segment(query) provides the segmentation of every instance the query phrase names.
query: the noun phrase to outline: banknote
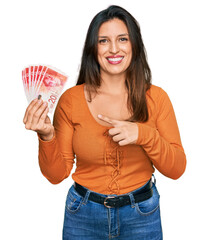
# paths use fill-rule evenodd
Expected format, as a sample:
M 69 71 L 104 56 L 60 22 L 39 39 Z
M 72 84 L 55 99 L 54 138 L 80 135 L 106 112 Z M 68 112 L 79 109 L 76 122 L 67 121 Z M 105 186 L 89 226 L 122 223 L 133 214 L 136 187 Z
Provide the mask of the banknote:
M 66 82 L 68 78 L 68 76 L 64 73 L 57 69 L 51 66 L 43 65 L 32 65 L 27 67 L 22 70 L 22 78 L 26 97 L 29 103 L 34 99 L 41 95 L 41 98 L 48 103 L 49 111 L 51 113 L 56 105 L 59 98 Z

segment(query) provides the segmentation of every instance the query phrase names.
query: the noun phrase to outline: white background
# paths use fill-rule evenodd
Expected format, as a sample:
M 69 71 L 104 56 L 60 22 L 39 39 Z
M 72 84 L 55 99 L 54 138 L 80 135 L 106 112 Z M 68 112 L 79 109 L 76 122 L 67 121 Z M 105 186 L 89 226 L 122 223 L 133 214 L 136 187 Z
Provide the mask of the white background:
M 26 0 L 8 0 L 0 2 L 0 63 L 1 89 L 0 98 L 1 110 L 0 125 L 1 129 L 0 174 L 0 215 L 1 221 L 0 239 L 43 240 L 57 240 L 61 239 L 65 200 L 68 189 L 73 182 L 70 177 L 58 185 L 52 185 L 41 175 L 38 164 L 38 141 L 35 133 L 26 130 L 22 121 L 27 104 L 22 84 L 21 71 L 27 65 L 40 63 L 52 65 L 70 75 L 65 89 L 75 85 L 78 72 L 83 45 L 87 29 L 91 20 L 95 14 L 112 4 L 117 4 L 127 9 L 140 23 L 144 42 L 147 50 L 149 63 L 153 73 L 153 84 L 160 86 L 168 93 L 173 104 L 178 122 L 183 145 L 187 156 L 187 168 L 185 174 L 177 181 L 169 179 L 156 172 L 157 184 L 161 197 L 161 212 L 164 236 L 164 240 L 208 239 L 206 214 L 208 214 L 207 205 L 207 148 L 208 122 L 207 105 L 208 101 L 207 92 L 207 65 L 208 47 L 207 25 L 208 19 L 206 1 L 198 0 L 175 0 L 169 1 L 163 0 L 112 1 L 108 0 L 102 1 L 38 0 L 34 1 Z

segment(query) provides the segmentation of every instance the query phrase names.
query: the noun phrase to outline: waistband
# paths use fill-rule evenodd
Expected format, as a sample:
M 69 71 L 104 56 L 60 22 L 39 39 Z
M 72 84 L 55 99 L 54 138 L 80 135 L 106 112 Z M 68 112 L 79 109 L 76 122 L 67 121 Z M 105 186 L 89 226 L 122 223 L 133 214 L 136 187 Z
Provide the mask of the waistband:
M 122 195 L 114 196 L 111 195 L 106 197 L 94 192 L 90 192 L 88 199 L 89 200 L 90 200 L 97 203 L 103 204 L 105 207 L 110 208 L 120 207 L 131 204 L 131 202 L 130 193 Z M 152 197 L 153 193 L 152 186 L 152 180 L 150 179 L 144 186 L 132 192 L 135 202 L 136 203 L 144 201 Z M 74 187 L 77 192 L 84 198 L 87 192 L 89 190 L 75 182 L 74 183 Z

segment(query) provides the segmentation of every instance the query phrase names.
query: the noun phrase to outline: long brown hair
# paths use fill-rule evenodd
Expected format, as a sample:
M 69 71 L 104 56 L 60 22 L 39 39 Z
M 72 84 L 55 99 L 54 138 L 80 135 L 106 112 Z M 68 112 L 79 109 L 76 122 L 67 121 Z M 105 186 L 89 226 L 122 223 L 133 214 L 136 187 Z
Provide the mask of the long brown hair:
M 130 65 L 127 70 L 126 75 L 126 79 L 125 83 L 128 91 L 128 108 L 132 115 L 128 120 L 133 122 L 136 121 L 143 122 L 147 121 L 149 116 L 147 104 L 146 99 L 146 91 L 150 88 L 151 84 L 151 71 L 148 64 L 147 59 L 146 51 L 143 43 L 139 25 L 138 23 L 132 15 L 124 9 L 118 6 L 113 5 L 100 12 L 95 16 L 90 24 L 87 34 L 83 51 L 80 70 L 78 78 L 76 85 L 86 83 L 86 89 L 91 100 L 91 91 L 97 92 L 97 88 L 101 86 L 100 67 L 98 61 L 97 53 L 98 36 L 99 29 L 102 24 L 112 19 L 117 18 L 123 21 L 126 25 L 128 30 L 131 43 L 132 47 L 132 59 Z

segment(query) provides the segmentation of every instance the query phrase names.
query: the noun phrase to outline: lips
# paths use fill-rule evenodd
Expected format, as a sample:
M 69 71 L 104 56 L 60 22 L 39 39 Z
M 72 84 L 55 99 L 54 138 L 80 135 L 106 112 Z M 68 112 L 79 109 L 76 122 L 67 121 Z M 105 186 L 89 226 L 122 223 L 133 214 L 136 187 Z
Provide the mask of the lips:
M 119 55 L 114 55 L 116 56 L 109 56 L 106 58 L 109 63 L 112 64 L 117 64 L 121 63 L 124 57 Z

